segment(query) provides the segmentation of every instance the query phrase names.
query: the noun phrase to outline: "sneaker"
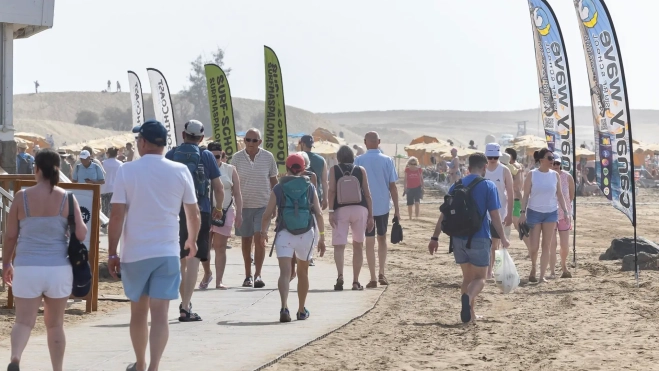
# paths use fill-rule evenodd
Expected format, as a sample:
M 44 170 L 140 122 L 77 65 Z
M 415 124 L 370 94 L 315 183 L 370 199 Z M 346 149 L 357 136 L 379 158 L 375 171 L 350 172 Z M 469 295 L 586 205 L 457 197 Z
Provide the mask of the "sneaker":
M 243 283 L 242 287 L 252 287 L 253 285 L 252 276 L 247 276 L 249 277 L 246 277 Z
M 305 312 L 298 312 L 296 315 L 297 320 L 305 320 L 309 318 L 310 314 L 310 313 L 305 306 L 304 311 Z
M 280 322 L 284 323 L 287 322 L 291 322 L 291 317 L 288 308 L 282 308 L 280 311 Z
M 315 266 L 314 260 L 312 257 L 309 262 L 309 266 Z
M 20 371 L 19 364 L 16 362 L 11 362 L 8 366 L 7 370 L 10 371 Z
M 254 287 L 257 288 L 262 288 L 266 285 L 265 284 L 262 280 L 260 276 L 256 277 L 256 278 L 254 282 Z

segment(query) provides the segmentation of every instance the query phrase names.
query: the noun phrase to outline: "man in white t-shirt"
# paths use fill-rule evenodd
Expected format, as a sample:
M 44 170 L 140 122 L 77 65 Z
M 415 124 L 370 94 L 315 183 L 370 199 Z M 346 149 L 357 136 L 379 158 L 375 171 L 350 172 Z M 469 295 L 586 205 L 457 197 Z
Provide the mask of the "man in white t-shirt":
M 513 179 L 512 174 L 509 168 L 498 161 L 502 155 L 499 143 L 490 143 L 486 145 L 485 155 L 488 161 L 485 178 L 491 181 L 496 185 L 501 206 L 499 210 L 500 217 L 504 225 L 504 231 L 508 240 L 509 238 L 512 221 L 514 195 L 513 190 Z M 495 251 L 498 249 L 501 239 L 493 225 L 491 228 L 492 241 L 490 259 L 487 278 L 493 278 L 493 267 L 495 259 Z
M 170 301 L 178 299 L 180 280 L 179 212 L 183 203 L 186 215 L 188 235 L 184 248 L 189 250 L 188 258 L 196 256 L 197 250 L 196 243 L 201 221 L 192 176 L 186 166 L 166 159 L 163 154 L 167 139 L 167 129 L 157 120 L 149 120 L 142 125 L 134 128 L 132 132 L 137 134 L 137 148 L 141 159 L 123 165 L 118 169 L 114 182 L 112 209 L 109 226 L 108 270 L 116 280 L 120 271 L 125 294 L 131 301 L 130 334 L 136 356 L 136 363 L 129 365 L 128 370 L 142 371 L 147 369 L 145 350 L 150 341 L 150 370 L 156 370 L 168 340 L 168 312 Z M 117 255 L 117 248 L 121 237 L 121 259 Z M 150 333 L 148 323 L 149 311 L 151 319 Z
M 105 177 L 105 183 L 101 187 L 101 197 L 102 211 L 109 219 L 110 215 L 110 202 L 112 197 L 115 177 L 118 170 L 123 163 L 117 159 L 118 151 L 117 147 L 111 147 L 106 150 L 108 158 L 102 162 L 104 168 L 106 172 Z M 107 233 L 107 224 L 101 226 L 102 233 Z

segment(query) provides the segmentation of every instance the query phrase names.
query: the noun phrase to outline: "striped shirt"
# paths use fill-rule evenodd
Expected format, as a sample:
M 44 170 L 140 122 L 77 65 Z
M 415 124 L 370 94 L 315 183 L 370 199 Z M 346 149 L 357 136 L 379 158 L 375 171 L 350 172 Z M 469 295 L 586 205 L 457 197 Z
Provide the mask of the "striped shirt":
M 270 178 L 278 176 L 278 170 L 276 162 L 273 155 L 269 152 L 259 148 L 259 152 L 256 155 L 253 162 L 244 149 L 234 154 L 231 160 L 231 164 L 236 168 L 240 181 L 240 185 L 243 201 L 243 208 L 262 208 L 267 206 L 271 191 Z

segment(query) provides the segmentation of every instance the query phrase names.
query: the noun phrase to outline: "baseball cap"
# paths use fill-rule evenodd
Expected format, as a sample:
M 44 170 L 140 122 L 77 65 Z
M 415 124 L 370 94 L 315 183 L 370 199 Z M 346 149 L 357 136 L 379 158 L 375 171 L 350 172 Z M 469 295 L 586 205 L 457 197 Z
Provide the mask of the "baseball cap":
M 286 167 L 294 171 L 301 171 L 305 169 L 305 161 L 302 155 L 298 153 L 293 154 L 289 155 L 286 161 Z
M 204 126 L 200 121 L 196 120 L 191 120 L 186 123 L 184 127 L 185 127 L 184 132 L 189 135 L 193 136 L 198 137 L 204 136 Z
M 167 142 L 167 137 L 168 135 L 167 130 L 162 123 L 154 119 L 152 119 L 147 121 L 143 124 L 139 126 L 134 127 L 132 130 L 133 133 L 139 134 L 147 141 L 153 144 L 164 147 Z
M 486 145 L 485 156 L 488 157 L 501 157 L 500 145 L 497 143 L 489 143 Z
M 79 157 L 81 159 L 88 159 L 90 156 L 90 152 L 86 150 L 84 150 L 80 152 Z
M 305 135 L 301 137 L 300 141 L 308 147 L 310 148 L 313 147 L 314 142 L 314 138 L 310 135 Z

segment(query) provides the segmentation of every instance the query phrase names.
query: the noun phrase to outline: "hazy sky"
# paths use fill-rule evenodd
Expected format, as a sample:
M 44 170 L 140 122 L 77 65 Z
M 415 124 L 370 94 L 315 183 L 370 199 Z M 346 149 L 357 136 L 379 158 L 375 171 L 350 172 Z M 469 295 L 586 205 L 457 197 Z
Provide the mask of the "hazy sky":
M 127 88 L 127 69 L 138 71 L 145 93 L 149 90 L 145 68 L 154 67 L 164 72 L 173 93 L 185 87 L 190 62 L 201 53 L 208 55 L 218 46 L 226 50 L 226 66 L 234 69 L 229 78 L 233 97 L 264 98 L 263 44 L 273 47 L 281 63 L 287 104 L 316 112 L 407 109 L 512 110 L 538 107 L 539 102 L 531 25 L 527 0 L 350 0 L 315 1 L 303 0 L 251 1 L 239 0 L 114 0 L 110 1 L 56 0 L 54 27 L 29 39 L 15 41 L 15 94 L 34 91 L 33 80 L 39 80 L 42 91 L 101 91 L 109 78 Z M 657 62 L 659 58 L 655 31 L 657 2 L 653 0 L 607 0 L 617 30 L 625 68 L 631 108 L 659 109 Z M 575 11 L 571 0 L 550 0 L 563 30 L 571 68 L 575 105 L 590 105 L 584 55 Z

